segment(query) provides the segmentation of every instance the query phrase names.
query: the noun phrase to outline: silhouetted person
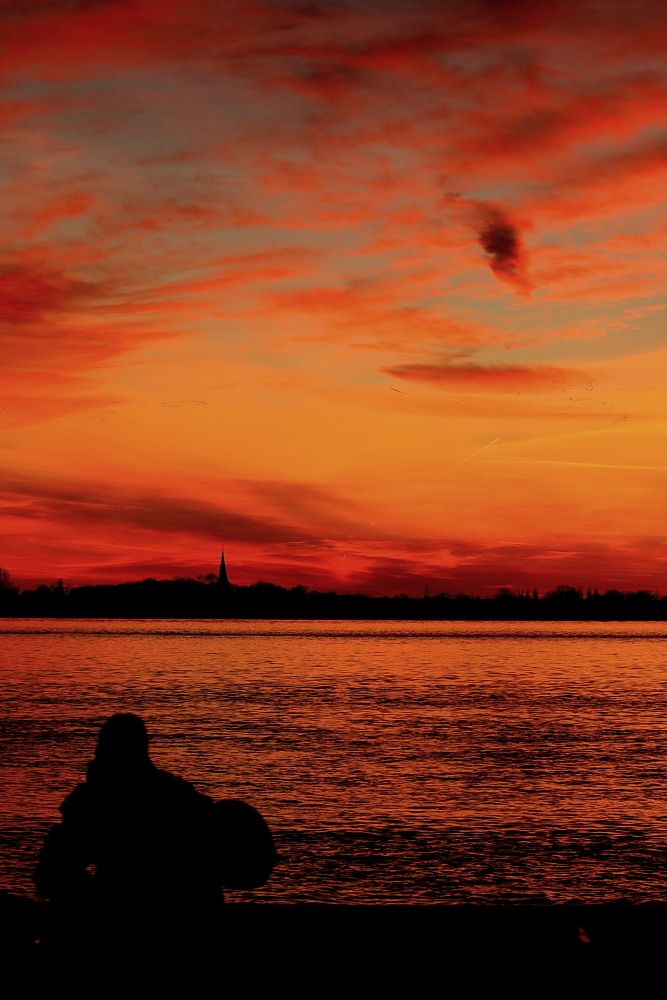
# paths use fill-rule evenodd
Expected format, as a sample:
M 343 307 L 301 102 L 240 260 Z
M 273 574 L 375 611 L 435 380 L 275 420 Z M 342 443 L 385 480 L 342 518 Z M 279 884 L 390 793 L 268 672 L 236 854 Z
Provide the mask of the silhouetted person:
M 199 919 L 206 920 L 222 900 L 222 886 L 254 887 L 267 880 L 275 860 L 273 841 L 264 821 L 254 809 L 234 800 L 216 803 L 184 780 L 156 767 L 149 757 L 147 730 L 142 720 L 134 714 L 116 714 L 101 727 L 94 759 L 88 765 L 86 782 L 79 784 L 60 806 L 63 821 L 49 830 L 35 873 L 36 890 L 72 914 L 94 914 L 94 921 L 128 936 L 199 934 Z

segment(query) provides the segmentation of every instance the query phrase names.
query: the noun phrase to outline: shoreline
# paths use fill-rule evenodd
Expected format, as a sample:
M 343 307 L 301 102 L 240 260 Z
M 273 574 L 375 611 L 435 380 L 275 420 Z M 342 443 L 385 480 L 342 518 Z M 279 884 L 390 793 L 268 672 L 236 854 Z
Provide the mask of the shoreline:
M 442 617 L 406 616 L 384 617 L 364 616 L 292 616 L 276 614 L 219 616 L 205 615 L 148 615 L 110 614 L 88 615 L 75 614 L 69 615 L 4 615 L 0 614 L 0 622 L 46 621 L 50 622 L 67 621 L 96 622 L 112 621 L 123 622 L 212 622 L 218 623 L 230 622 L 294 622 L 313 623 L 318 622 L 333 623 L 350 622 L 373 623 L 433 623 L 450 624 L 474 622 L 482 624 L 519 623 L 552 624 L 559 622 L 567 624 L 603 623 L 616 624 L 648 623 L 667 624 L 667 614 L 663 617 L 513 617 Z

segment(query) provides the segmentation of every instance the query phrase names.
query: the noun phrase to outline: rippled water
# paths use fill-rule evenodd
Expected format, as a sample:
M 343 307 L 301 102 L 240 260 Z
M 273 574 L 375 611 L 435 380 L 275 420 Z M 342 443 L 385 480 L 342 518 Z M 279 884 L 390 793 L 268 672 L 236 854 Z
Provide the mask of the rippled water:
M 3 700 L 0 816 L 1 886 L 27 890 L 37 848 L 64 795 L 81 779 L 101 721 L 115 710 L 136 711 L 148 720 L 154 759 L 216 797 L 242 797 L 261 809 L 276 834 L 282 861 L 270 883 L 252 897 L 284 901 L 426 902 L 536 900 L 667 900 L 667 625 L 660 623 L 518 623 L 71 621 L 0 621 L 0 694 Z

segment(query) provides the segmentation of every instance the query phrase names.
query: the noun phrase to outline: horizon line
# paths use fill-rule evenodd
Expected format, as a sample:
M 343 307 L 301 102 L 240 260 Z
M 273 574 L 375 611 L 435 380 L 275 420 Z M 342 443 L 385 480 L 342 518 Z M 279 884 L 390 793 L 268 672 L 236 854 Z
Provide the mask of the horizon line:
M 634 590 L 622 590 L 616 587 L 610 587 L 604 590 L 592 585 L 558 584 L 552 588 L 540 590 L 537 586 L 526 586 L 514 588 L 505 584 L 487 585 L 487 589 L 494 592 L 488 594 L 472 592 L 441 590 L 431 594 L 429 584 L 424 584 L 424 593 L 419 595 L 398 591 L 394 593 L 372 594 L 368 592 L 331 589 L 323 590 L 315 589 L 302 584 L 285 585 L 260 578 L 253 583 L 247 584 L 227 583 L 230 592 L 245 590 L 260 586 L 268 586 L 287 592 L 301 590 L 310 595 L 361 598 L 372 600 L 391 600 L 399 598 L 417 601 L 429 600 L 437 598 L 495 600 L 503 597 L 536 600 L 542 600 L 553 596 L 570 597 L 576 593 L 582 600 L 591 597 L 602 597 L 608 594 L 619 594 L 623 596 L 641 596 L 655 600 L 667 599 L 667 594 L 645 587 Z M 148 576 L 140 579 L 109 582 L 82 583 L 69 585 L 62 577 L 51 583 L 44 582 L 28 587 L 10 583 L 5 589 L 20 594 L 35 593 L 42 588 L 52 591 L 62 590 L 66 593 L 87 588 L 109 588 L 139 586 L 146 583 L 165 584 L 184 582 L 213 587 L 220 586 L 218 574 L 210 573 L 197 576 L 180 576 L 161 578 Z

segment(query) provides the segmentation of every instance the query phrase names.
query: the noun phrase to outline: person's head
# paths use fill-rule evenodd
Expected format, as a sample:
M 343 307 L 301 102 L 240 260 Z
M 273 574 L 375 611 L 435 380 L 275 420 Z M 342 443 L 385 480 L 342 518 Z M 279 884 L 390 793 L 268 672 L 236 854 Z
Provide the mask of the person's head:
M 149 763 L 148 746 L 149 739 L 145 724 L 140 717 L 129 713 L 119 713 L 110 717 L 102 726 L 99 735 L 95 755 L 96 764 L 108 770 L 124 772 L 140 769 Z

